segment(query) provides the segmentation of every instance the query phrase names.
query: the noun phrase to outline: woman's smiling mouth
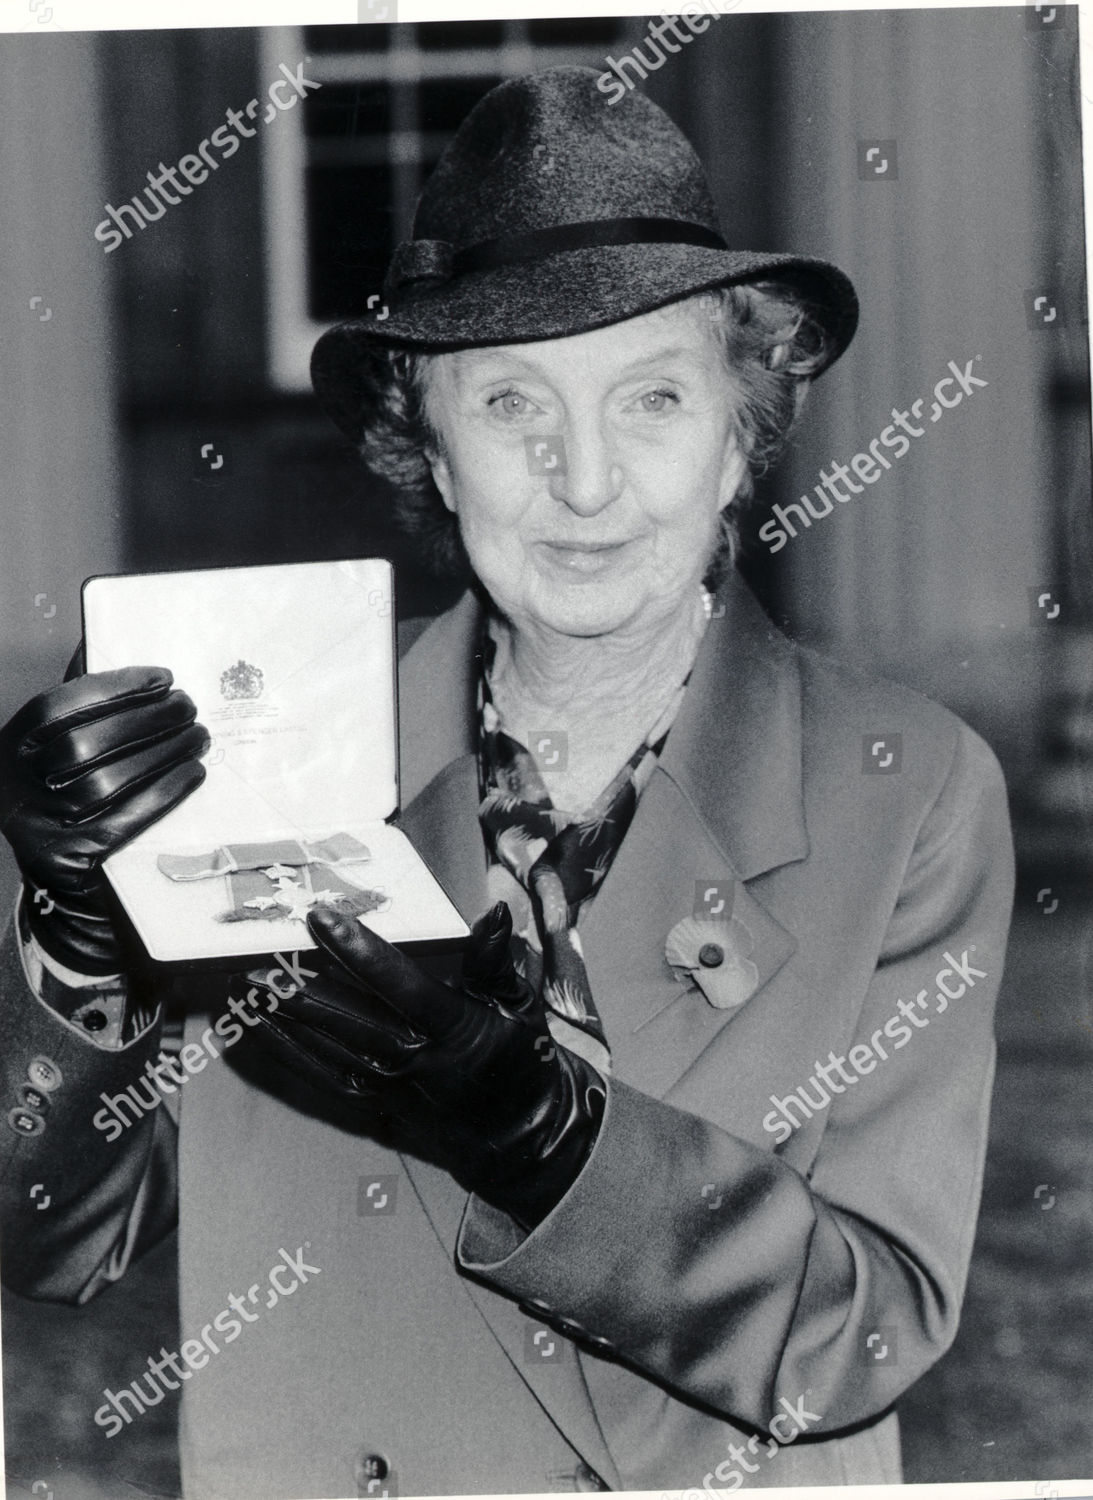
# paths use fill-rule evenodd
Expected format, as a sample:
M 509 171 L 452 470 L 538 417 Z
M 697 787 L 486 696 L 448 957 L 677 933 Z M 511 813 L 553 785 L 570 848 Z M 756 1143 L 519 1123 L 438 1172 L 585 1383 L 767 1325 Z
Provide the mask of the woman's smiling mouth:
M 590 573 L 612 562 L 628 547 L 633 546 L 634 537 L 623 537 L 617 541 L 539 541 L 538 546 L 554 564 L 581 573 Z
M 543 541 L 537 544 L 552 565 L 570 572 L 591 573 L 602 570 L 617 560 L 621 554 L 633 544 L 633 539 L 597 542 L 585 541 Z

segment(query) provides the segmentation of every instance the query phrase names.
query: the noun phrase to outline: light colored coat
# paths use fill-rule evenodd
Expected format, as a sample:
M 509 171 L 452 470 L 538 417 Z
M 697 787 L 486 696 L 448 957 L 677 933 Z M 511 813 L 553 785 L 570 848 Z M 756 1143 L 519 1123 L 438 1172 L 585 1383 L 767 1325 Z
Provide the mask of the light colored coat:
M 895 1400 L 946 1350 L 955 1332 L 976 1222 L 993 1071 L 992 1013 L 1003 964 L 1013 876 L 1004 787 L 990 749 L 949 713 L 904 689 L 863 679 L 784 640 L 736 579 L 723 589 L 675 726 L 611 870 L 580 926 L 591 985 L 612 1046 L 614 1072 L 600 1138 L 574 1189 L 527 1239 L 438 1170 L 295 1110 L 246 1081 L 229 1056 L 188 1080 L 182 1093 L 179 1176 L 182 1337 L 195 1338 L 235 1295 L 265 1284 L 282 1249 L 320 1269 L 191 1375 L 184 1394 L 184 1493 L 193 1500 L 323 1496 L 542 1491 L 595 1487 L 640 1489 L 894 1482 L 900 1478 Z M 470 595 L 421 634 L 400 662 L 402 823 L 469 919 L 487 905 L 473 747 L 477 607 Z M 125 1163 L 92 1138 L 57 1229 L 10 1190 L 6 1214 L 35 1247 L 5 1267 L 13 1284 L 36 1295 L 80 1297 L 121 1270 L 124 1226 L 137 1246 L 160 1229 L 172 1191 L 172 1124 L 162 1111 L 127 1134 Z M 720 1009 L 675 977 L 664 956 L 669 931 L 693 915 L 697 890 L 719 889 L 751 941 L 755 991 L 738 1009 Z M 53 1051 L 86 1101 L 119 1075 L 37 1006 L 21 1008 L 19 1054 Z M 788 1136 L 772 1103 L 808 1083 L 818 1063 L 858 1045 L 875 1058 Z M 14 1180 L 45 1172 L 49 1152 L 87 1132 L 87 1106 L 63 1110 L 46 1137 L 11 1142 Z M 899 773 L 872 774 L 871 743 L 903 736 Z M 794 1409 L 806 1433 L 786 1445 L 767 1438 L 771 1417 Z M 223 1000 L 205 981 L 205 1011 L 187 1022 L 195 1042 Z M 942 1003 L 937 977 L 955 964 L 964 992 Z M 393 1479 L 370 1482 L 365 1455 L 382 1455 Z M 911 1027 L 896 1008 L 923 995 Z M 145 1367 L 138 1355 L 114 1390 Z

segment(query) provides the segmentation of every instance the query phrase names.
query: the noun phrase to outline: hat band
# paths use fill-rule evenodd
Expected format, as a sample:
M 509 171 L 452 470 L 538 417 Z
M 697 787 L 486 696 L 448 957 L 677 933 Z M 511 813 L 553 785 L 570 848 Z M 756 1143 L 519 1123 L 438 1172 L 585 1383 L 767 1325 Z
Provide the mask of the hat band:
M 393 292 L 407 292 L 420 282 L 436 283 L 476 271 L 497 269 L 526 263 L 556 254 L 583 249 L 636 244 L 685 244 L 724 251 L 729 248 L 719 233 L 699 223 L 660 217 L 634 217 L 597 220 L 551 226 L 536 230 L 501 236 L 457 250 L 445 240 L 417 239 L 403 242 L 395 250 L 387 276 L 387 288 Z

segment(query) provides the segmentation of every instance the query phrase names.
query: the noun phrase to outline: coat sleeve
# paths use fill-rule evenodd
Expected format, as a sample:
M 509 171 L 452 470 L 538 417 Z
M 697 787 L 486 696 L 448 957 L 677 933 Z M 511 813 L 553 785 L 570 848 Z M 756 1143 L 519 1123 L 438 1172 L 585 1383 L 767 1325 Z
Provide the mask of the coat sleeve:
M 923 818 L 852 1038 L 858 1061 L 870 1072 L 834 1093 L 808 1179 L 771 1151 L 613 1080 L 599 1137 L 581 1175 L 550 1216 L 525 1238 L 507 1217 L 474 1198 L 467 1207 L 457 1250 L 460 1269 L 522 1303 L 531 1314 L 715 1412 L 767 1431 L 778 1402 L 807 1396 L 811 1431 L 833 1431 L 874 1417 L 892 1404 L 946 1349 L 955 1335 L 978 1211 L 994 1064 L 993 1018 L 1012 900 L 1013 864 L 1004 783 L 991 751 L 964 726 L 943 789 Z M 724 1200 L 716 1213 L 700 1189 L 716 1183 Z M 921 1024 L 910 1025 L 899 1001 L 907 1001 Z M 956 998 L 943 999 L 936 976 Z
M 0 1271 L 4 1284 L 22 1295 L 42 1300 L 83 1303 L 121 1277 L 130 1262 L 171 1230 L 176 1218 L 176 1125 L 163 1106 L 139 1113 L 129 1102 L 125 1129 L 99 1096 L 119 1096 L 157 1056 L 161 1030 L 160 1014 L 134 1041 L 116 1051 L 98 1047 L 34 994 L 24 968 L 16 922 L 11 922 L 0 946 L 0 1070 L 4 1119 L 0 1123 Z M 23 1134 L 18 1121 L 30 1114 L 33 1134 Z M 28 1084 L 35 1109 L 26 1110 Z

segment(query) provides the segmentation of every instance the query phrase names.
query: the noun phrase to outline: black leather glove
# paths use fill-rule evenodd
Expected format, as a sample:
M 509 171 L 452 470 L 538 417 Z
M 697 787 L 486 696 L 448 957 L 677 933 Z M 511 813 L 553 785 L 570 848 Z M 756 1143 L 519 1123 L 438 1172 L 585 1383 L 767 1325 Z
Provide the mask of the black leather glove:
M 254 1012 L 262 1027 L 255 1032 L 289 1069 L 329 1096 L 358 1103 L 365 1124 L 372 1113 L 383 1122 L 385 1143 L 441 1164 L 459 1183 L 530 1230 L 548 1214 L 576 1179 L 595 1141 L 605 1099 L 604 1081 L 590 1064 L 553 1041 L 547 1026 L 545 1008 L 515 972 L 510 952 L 511 915 L 502 901 L 476 922 L 464 959 L 461 989 L 431 979 L 414 961 L 359 923 L 315 908 L 307 922 L 320 950 L 306 959 L 323 970 L 288 998 Z M 232 984 L 238 993 L 255 986 L 237 977 Z
M 107 974 L 123 968 L 123 959 L 109 914 L 102 860 L 184 799 L 206 776 L 198 759 L 209 746 L 209 734 L 195 719 L 196 707 L 186 694 L 172 689 L 171 672 L 161 668 L 133 667 L 79 676 L 30 700 L 0 731 L 0 829 L 11 845 L 27 887 L 25 905 L 32 932 L 45 951 L 70 968 L 89 975 Z

